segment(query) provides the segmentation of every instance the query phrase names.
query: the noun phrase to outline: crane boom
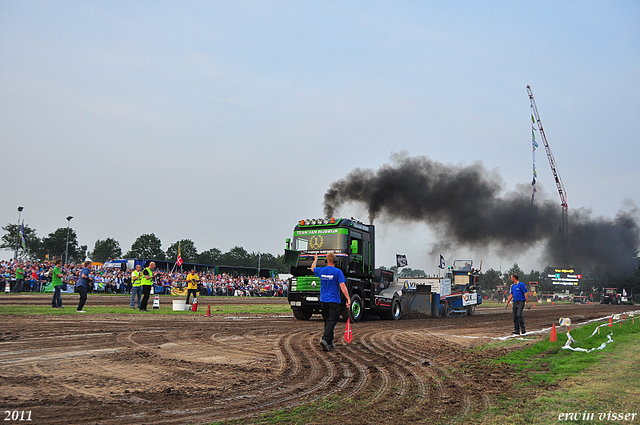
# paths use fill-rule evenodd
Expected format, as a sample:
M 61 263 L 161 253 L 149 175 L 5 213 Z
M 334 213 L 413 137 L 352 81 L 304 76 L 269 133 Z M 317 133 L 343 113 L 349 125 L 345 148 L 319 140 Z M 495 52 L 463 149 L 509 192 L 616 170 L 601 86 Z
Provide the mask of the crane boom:
M 562 211 L 562 235 L 566 238 L 568 231 L 568 208 L 566 191 L 557 169 L 554 157 L 549 146 L 537 108 L 531 88 L 527 85 L 527 90 L 530 102 L 531 109 L 536 121 L 537 127 L 542 139 L 554 178 L 561 201 Z

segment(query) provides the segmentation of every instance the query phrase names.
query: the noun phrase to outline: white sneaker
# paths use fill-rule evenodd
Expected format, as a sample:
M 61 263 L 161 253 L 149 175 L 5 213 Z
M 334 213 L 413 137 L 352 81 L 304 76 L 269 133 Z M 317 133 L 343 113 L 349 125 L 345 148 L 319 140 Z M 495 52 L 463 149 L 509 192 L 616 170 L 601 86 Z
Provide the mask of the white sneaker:
M 82 310 L 77 310 L 78 313 L 86 313 L 86 311 Z

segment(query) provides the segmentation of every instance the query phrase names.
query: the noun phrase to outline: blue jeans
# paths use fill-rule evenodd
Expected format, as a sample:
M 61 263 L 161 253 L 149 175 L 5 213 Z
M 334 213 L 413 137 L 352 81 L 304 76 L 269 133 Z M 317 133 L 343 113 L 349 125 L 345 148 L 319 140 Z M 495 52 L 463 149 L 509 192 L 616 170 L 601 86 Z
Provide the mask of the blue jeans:
M 58 285 L 54 287 L 54 292 L 52 300 L 52 307 L 62 307 L 61 290 L 62 286 Z
M 130 307 L 133 308 L 140 308 L 142 293 L 142 287 L 140 286 L 133 286 L 131 290 L 131 294 Z M 137 306 L 134 304 L 136 295 L 137 295 L 138 300 L 137 302 Z

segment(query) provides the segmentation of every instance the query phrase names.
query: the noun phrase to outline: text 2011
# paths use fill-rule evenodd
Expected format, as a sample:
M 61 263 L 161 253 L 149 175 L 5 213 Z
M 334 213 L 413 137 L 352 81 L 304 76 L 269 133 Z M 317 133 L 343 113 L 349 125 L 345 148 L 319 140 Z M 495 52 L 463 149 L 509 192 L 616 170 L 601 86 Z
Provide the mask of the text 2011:
M 6 410 L 4 411 L 5 415 L 4 421 L 31 421 L 31 411 L 26 411 L 22 410 L 22 411 L 17 410 L 9 411 L 11 410 Z

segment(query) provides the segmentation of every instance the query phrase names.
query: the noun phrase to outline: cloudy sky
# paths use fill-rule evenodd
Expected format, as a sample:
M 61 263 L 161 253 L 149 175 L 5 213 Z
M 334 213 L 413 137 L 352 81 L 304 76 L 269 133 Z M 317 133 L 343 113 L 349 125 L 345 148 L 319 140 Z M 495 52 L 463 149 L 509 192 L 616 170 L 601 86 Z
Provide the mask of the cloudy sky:
M 65 217 L 70 215 L 80 243 L 92 249 L 96 239 L 116 238 L 125 252 L 140 234 L 155 233 L 166 248 L 178 239 L 192 239 L 200 251 L 215 247 L 225 252 L 238 244 L 248 250 L 280 254 L 297 220 L 323 216 L 323 197 L 330 185 L 356 168 L 377 170 L 398 152 L 464 167 L 477 163 L 501 177 L 506 191 L 530 189 L 532 170 L 530 110 L 526 86 L 531 85 L 545 130 L 568 194 L 569 209 L 589 208 L 594 216 L 613 217 L 622 208 L 640 204 L 640 112 L 640 4 L 635 1 L 603 2 L 419 2 L 195 1 L 29 2 L 0 0 L 0 142 L 2 146 L 0 224 L 16 223 L 20 204 L 25 222 L 42 236 L 67 225 Z M 378 265 L 393 265 L 396 252 L 407 254 L 410 267 L 436 272 L 437 259 L 428 255 L 434 244 L 433 230 L 424 224 L 377 221 Z M 455 256 L 484 260 L 484 268 L 507 268 L 516 261 L 527 269 L 543 267 L 534 246 L 525 256 L 470 248 L 442 253 L 448 261 Z M 540 196 L 559 200 L 544 149 L 537 152 Z M 366 212 L 358 205 L 344 205 L 337 215 L 367 220 Z

